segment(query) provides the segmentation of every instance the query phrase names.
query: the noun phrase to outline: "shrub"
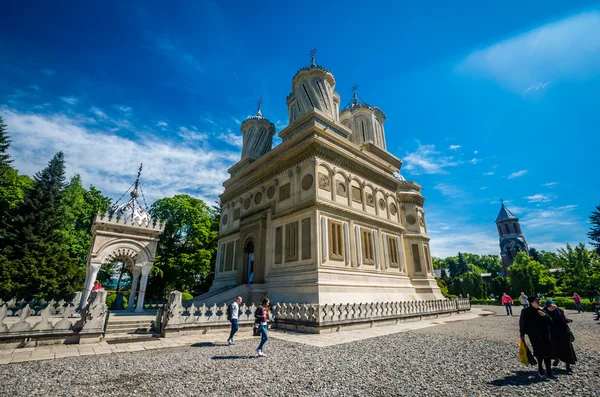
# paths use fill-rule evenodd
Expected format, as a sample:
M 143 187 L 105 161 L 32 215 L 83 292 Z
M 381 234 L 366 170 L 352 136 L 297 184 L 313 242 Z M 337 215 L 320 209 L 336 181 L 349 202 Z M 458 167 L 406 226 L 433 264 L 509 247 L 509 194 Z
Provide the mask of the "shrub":
M 191 295 L 191 294 L 187 292 L 183 292 L 182 295 L 182 301 L 187 301 L 193 299 L 193 295 Z
M 481 305 L 489 305 L 500 306 L 501 304 L 502 303 L 498 300 L 492 299 L 481 299 L 473 298 L 472 300 L 472 304 Z
M 447 296 L 448 299 L 458 299 L 458 296 L 457 295 L 449 294 Z
M 112 307 L 116 299 L 117 295 L 116 293 L 109 293 L 107 296 L 106 301 L 107 307 L 110 309 L 114 308 Z M 128 299 L 127 301 L 127 296 L 124 295 L 123 298 L 124 303 L 124 307 L 128 306 L 127 305 Z

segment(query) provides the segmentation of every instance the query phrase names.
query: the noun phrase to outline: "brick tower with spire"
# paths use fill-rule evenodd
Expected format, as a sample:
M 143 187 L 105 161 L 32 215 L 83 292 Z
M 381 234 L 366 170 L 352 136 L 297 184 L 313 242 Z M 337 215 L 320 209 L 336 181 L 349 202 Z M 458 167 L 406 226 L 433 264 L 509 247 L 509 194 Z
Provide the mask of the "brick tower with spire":
M 502 203 L 502 206 L 496 220 L 497 227 L 499 235 L 499 241 L 504 275 L 508 274 L 508 268 L 513 262 L 518 252 L 522 251 L 528 253 L 529 249 L 521 228 L 518 218 Z

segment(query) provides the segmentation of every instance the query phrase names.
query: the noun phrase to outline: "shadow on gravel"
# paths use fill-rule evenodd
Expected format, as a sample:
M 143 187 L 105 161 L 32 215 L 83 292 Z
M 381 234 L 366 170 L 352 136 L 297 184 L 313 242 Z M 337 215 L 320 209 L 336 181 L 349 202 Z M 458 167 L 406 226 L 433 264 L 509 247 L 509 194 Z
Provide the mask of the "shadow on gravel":
M 190 345 L 193 347 L 210 347 L 219 346 L 214 343 L 210 342 L 199 342 L 194 344 Z M 222 344 L 225 345 L 227 344 Z
M 518 386 L 534 384 L 538 383 L 545 382 L 545 379 L 541 378 L 535 371 L 516 371 L 514 375 L 509 375 L 501 379 L 498 379 L 490 382 L 492 385 L 501 387 L 504 386 Z
M 228 360 L 247 359 L 254 359 L 258 357 L 256 356 L 214 356 L 213 355 L 212 360 Z

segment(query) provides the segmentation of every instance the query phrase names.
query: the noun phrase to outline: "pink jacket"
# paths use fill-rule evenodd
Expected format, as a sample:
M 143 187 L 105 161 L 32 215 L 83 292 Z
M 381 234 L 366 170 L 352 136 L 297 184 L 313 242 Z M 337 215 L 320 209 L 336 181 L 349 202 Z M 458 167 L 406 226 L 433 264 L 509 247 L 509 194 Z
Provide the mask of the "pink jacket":
M 504 296 L 502 296 L 502 303 L 505 304 L 512 304 L 513 302 L 512 298 L 510 296 L 506 295 Z

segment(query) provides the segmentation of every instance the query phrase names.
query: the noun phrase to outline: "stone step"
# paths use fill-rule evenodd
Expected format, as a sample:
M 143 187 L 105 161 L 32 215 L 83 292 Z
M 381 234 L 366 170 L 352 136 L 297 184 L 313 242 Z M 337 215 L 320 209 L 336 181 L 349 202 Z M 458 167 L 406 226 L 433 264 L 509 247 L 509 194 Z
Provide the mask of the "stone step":
M 120 333 L 107 333 L 104 337 L 104 341 L 110 344 L 115 343 L 133 342 L 150 341 L 158 341 L 159 334 L 152 332 L 140 332 L 132 333 L 122 332 Z
M 143 326 L 148 325 L 152 323 L 152 321 L 111 321 L 109 318 L 108 325 L 111 326 L 111 325 L 118 326 Z
M 134 330 L 134 331 L 139 329 L 142 330 L 148 330 L 152 328 L 151 325 L 146 323 L 147 324 L 135 325 L 113 325 L 109 324 L 106 329 L 108 333 L 108 331 L 112 331 L 127 330 Z

